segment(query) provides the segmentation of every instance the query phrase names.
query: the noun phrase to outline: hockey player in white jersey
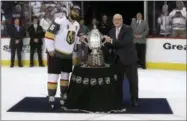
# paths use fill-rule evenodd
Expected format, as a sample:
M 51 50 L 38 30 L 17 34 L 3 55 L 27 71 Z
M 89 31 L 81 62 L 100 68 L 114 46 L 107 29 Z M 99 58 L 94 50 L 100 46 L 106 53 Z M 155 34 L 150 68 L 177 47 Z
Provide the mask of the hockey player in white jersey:
M 48 56 L 48 94 L 50 106 L 52 108 L 56 107 L 55 106 L 54 104 L 57 87 L 58 82 L 57 81 L 60 74 L 60 88 L 61 92 L 60 97 L 61 97 L 60 104 L 63 106 L 65 99 L 66 101 L 67 95 L 67 91 L 69 83 L 69 73 L 72 72 L 72 54 L 74 46 L 80 26 L 78 22 L 76 21 L 79 19 L 80 13 L 80 8 L 77 6 L 73 6 L 70 11 L 68 17 L 65 16 L 56 18 L 49 28 L 45 34 L 45 45 L 47 50 Z

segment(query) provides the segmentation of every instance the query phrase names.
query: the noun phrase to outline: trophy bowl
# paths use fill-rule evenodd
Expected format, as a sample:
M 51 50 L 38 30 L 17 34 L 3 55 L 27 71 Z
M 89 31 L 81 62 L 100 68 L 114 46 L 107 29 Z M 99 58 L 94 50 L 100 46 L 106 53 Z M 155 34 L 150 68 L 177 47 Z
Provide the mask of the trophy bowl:
M 97 29 L 92 30 L 89 34 L 88 39 L 88 44 L 90 49 L 100 49 L 102 45 L 101 40 L 101 35 Z
M 101 48 L 103 46 L 102 39 L 102 35 L 100 33 L 98 29 L 97 30 L 95 26 L 88 35 L 88 42 L 83 42 L 86 43 L 89 48 L 91 49 L 91 53 L 88 56 L 88 60 L 87 62 L 88 66 L 93 67 L 99 67 L 104 65 L 104 58 Z

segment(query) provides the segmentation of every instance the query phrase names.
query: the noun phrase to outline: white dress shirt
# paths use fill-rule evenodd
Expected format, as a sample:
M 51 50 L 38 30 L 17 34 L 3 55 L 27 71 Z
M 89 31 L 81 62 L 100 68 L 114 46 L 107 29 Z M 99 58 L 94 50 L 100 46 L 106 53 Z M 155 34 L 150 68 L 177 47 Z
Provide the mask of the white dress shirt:
M 37 26 L 39 25 L 35 24 L 34 25 L 35 33 L 37 30 Z
M 141 22 L 141 20 L 137 20 L 137 24 L 140 24 Z
M 118 29 L 116 26 L 116 38 L 118 39 L 121 28 L 121 25 Z
M 137 20 L 137 26 L 139 26 L 141 22 L 141 20 Z

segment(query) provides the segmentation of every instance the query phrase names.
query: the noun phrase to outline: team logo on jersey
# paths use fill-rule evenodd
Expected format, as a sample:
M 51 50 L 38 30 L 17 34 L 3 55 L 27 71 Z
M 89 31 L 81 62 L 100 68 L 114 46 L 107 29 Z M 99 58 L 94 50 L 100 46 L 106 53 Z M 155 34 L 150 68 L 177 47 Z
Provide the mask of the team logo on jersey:
M 75 32 L 73 31 L 68 31 L 67 37 L 66 40 L 70 45 L 74 43 L 75 39 Z

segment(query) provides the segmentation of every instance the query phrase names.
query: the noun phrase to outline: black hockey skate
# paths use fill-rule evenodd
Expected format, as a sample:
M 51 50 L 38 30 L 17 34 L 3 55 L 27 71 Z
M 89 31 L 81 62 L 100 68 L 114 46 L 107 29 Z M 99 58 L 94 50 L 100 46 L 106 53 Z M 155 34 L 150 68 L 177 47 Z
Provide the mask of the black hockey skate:
M 52 109 L 56 108 L 55 107 L 55 97 L 54 96 L 50 96 L 48 97 L 49 101 L 49 107 Z

